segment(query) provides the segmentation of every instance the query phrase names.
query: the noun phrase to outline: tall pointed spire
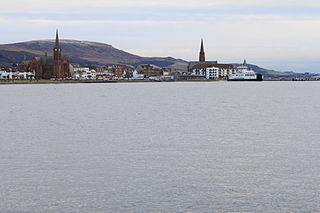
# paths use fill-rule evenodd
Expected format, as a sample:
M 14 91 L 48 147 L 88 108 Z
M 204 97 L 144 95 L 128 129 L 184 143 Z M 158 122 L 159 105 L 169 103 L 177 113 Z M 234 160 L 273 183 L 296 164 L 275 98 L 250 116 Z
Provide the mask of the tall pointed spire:
M 54 58 L 53 74 L 54 78 L 61 78 L 62 74 L 61 73 L 61 49 L 59 41 L 58 30 L 56 30 L 56 34 L 55 47 L 53 49 L 53 60 Z
M 205 62 L 205 55 L 204 48 L 203 39 L 201 39 L 201 44 L 199 57 L 199 61 L 201 62 Z
M 203 38 L 201 40 L 201 50 L 199 51 L 203 52 L 204 51 Z
M 58 29 L 56 30 L 56 34 L 55 47 L 56 49 L 60 49 L 59 37 L 58 33 Z
M 245 66 L 247 66 L 247 63 L 245 58 L 243 64 Z

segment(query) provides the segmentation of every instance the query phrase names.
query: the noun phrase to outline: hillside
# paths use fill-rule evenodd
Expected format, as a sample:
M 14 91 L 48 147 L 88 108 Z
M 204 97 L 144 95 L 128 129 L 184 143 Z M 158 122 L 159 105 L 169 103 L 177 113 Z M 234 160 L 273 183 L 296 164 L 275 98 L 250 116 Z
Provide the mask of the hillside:
M 85 41 L 65 40 L 60 40 L 63 54 L 69 57 L 71 63 L 75 63 L 85 65 L 95 65 L 118 64 L 126 64 L 136 66 L 140 64 L 154 64 L 163 67 L 170 67 L 176 70 L 185 70 L 187 66 L 187 62 L 183 60 L 169 57 L 165 58 L 157 57 L 140 57 L 115 48 L 110 45 L 102 43 Z M 35 56 L 44 55 L 46 51 L 50 56 L 52 53 L 52 49 L 54 45 L 54 40 L 39 40 L 37 41 L 32 41 L 10 44 L 0 45 L 0 63 L 4 63 L 8 64 L 17 63 L 24 59 L 25 56 L 29 60 Z

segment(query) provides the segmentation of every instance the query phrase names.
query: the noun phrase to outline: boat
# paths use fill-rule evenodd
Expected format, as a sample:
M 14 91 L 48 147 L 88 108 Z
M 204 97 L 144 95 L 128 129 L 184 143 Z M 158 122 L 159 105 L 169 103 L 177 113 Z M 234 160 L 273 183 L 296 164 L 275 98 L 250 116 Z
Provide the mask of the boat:
M 244 61 L 243 65 L 237 67 L 238 69 L 238 71 L 234 74 L 233 74 L 228 77 L 228 81 L 263 81 L 263 76 L 260 74 L 255 73 L 253 70 L 249 69 L 246 63 L 246 61 Z

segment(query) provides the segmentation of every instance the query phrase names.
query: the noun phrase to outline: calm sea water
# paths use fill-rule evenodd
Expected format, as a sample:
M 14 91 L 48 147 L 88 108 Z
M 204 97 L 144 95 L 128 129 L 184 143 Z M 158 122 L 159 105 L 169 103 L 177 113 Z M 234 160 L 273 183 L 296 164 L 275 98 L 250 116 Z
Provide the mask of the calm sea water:
M 211 83 L 148 83 L 33 85 L 16 85 L 0 86 L 0 213 L 26 212 L 84 212 L 137 213 L 162 212 L 166 213 L 181 212 L 199 213 L 208 212 L 320 212 L 320 82 L 250 82 L 246 83 L 215 82 Z

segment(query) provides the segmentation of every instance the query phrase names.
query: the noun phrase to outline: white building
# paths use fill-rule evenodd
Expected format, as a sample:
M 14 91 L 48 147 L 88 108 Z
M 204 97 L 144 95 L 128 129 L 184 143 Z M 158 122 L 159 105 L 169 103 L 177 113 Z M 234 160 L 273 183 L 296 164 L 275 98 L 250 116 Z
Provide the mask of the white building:
M 30 72 L 14 72 L 13 74 L 13 78 L 16 79 L 34 79 L 34 75 L 35 77 L 34 73 Z
M 80 80 L 85 80 L 96 79 L 96 71 L 93 69 L 90 70 L 89 68 L 85 67 L 74 67 L 73 70 L 73 78 Z
M 96 75 L 96 71 L 94 69 L 90 69 L 92 70 L 89 70 L 89 72 L 86 72 L 86 78 L 89 79 L 96 79 L 97 78 Z
M 210 65 L 204 64 L 195 65 L 192 71 L 192 75 L 193 75 L 206 78 L 207 79 L 224 79 L 231 75 L 236 73 L 238 69 L 237 68 L 237 67 L 231 64 L 218 64 Z
M 144 74 L 139 74 L 137 70 L 134 70 L 133 73 L 132 78 L 137 80 L 141 80 L 144 79 Z
M 71 64 L 69 64 L 69 70 L 72 77 L 74 77 L 74 68 L 75 66 Z
M 2 80 L 9 79 L 13 79 L 13 72 L 0 71 L 0 79 Z
M 0 71 L 0 80 L 17 79 L 23 80 L 30 79 L 34 79 L 34 73 L 30 72 L 14 72 Z
M 206 79 L 215 79 L 219 78 L 219 68 L 213 67 L 208 67 L 207 69 L 206 67 L 205 76 L 206 74 Z

